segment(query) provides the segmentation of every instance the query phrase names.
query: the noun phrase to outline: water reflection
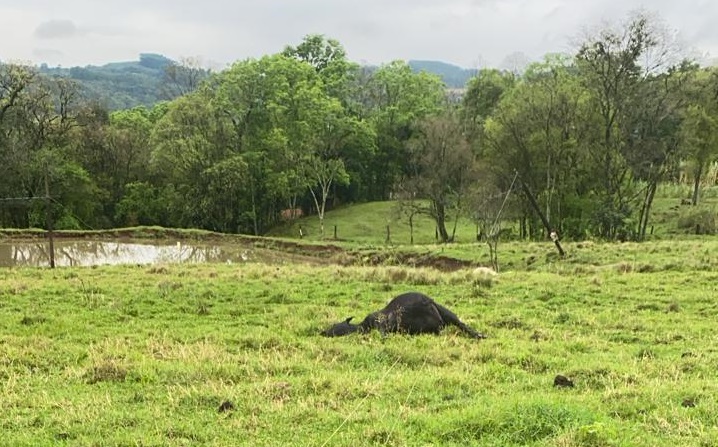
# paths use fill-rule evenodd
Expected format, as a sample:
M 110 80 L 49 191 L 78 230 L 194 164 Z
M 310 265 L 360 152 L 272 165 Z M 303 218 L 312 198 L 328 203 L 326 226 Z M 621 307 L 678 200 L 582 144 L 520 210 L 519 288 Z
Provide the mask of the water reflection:
M 127 264 L 188 263 L 215 262 L 239 262 L 277 260 L 283 257 L 242 246 L 227 244 L 222 245 L 187 242 L 183 241 L 149 243 L 141 241 L 125 241 L 121 242 L 78 240 L 55 240 L 55 262 L 57 266 L 81 266 Z M 13 242 L 0 242 L 0 267 L 25 266 L 49 266 L 49 248 L 46 241 L 15 241 Z

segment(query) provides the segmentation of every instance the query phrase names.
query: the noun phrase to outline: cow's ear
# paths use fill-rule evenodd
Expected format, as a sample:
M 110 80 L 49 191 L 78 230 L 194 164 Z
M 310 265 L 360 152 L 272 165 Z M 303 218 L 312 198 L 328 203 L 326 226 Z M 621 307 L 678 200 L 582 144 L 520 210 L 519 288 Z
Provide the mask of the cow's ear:
M 345 321 L 346 323 L 350 323 L 350 322 L 354 317 L 352 316 L 350 317 L 348 317 Z

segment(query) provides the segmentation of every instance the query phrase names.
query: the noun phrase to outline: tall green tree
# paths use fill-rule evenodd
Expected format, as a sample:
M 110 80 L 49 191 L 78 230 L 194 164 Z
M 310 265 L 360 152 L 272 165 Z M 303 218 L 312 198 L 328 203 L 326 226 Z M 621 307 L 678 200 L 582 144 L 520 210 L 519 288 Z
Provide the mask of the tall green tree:
M 320 34 L 310 34 L 305 36 L 302 42 L 296 46 L 286 46 L 282 55 L 305 62 L 314 68 L 319 75 L 325 90 L 329 95 L 339 100 L 346 107 L 348 103 L 349 85 L 359 68 L 358 64 L 349 61 L 344 47 L 336 40 Z
M 623 139 L 622 128 L 626 124 L 646 78 L 646 67 L 641 65 L 642 58 L 658 45 L 657 37 L 652 31 L 650 20 L 643 14 L 630 19 L 621 29 L 604 28 L 596 35 L 588 37 L 579 49 L 576 59 L 585 88 L 590 94 L 592 107 L 587 110 L 596 112 L 584 118 L 589 122 L 597 122 L 586 147 L 591 157 L 597 181 L 591 191 L 597 204 L 594 213 L 594 229 L 599 236 L 611 239 L 630 233 L 630 219 L 633 212 L 631 200 L 636 191 L 630 167 L 622 153 Z
M 23 197 L 31 193 L 20 180 L 27 165 L 29 152 L 23 148 L 23 139 L 18 136 L 22 123 L 22 108 L 30 96 L 29 91 L 37 81 L 38 76 L 35 70 L 28 66 L 13 64 L 0 63 L 0 157 L 3 161 L 0 165 L 0 198 Z M 27 226 L 27 208 L 21 203 L 15 203 L 11 209 L 9 202 L 0 208 L 1 223 L 8 226 Z
M 462 99 L 462 116 L 470 133 L 470 137 L 479 151 L 484 149 L 483 133 L 486 120 L 491 117 L 494 110 L 498 105 L 503 95 L 514 87 L 516 82 L 515 75 L 511 72 L 494 69 L 481 69 L 467 84 L 466 91 Z
M 370 118 L 375 127 L 377 138 L 377 151 L 367 172 L 371 177 L 366 182 L 368 189 L 368 199 L 373 200 L 385 200 L 389 198 L 399 177 L 406 173 L 408 154 L 407 143 L 411 138 L 419 120 L 438 112 L 445 105 L 446 94 L 444 85 L 438 77 L 425 72 L 414 73 L 408 64 L 402 61 L 394 61 L 379 68 L 372 76 L 368 85 L 371 97 Z
M 524 77 L 510 90 L 505 93 L 484 125 L 485 148 L 482 152 L 486 165 L 491 166 L 497 177 L 495 181 L 500 191 L 507 191 L 511 188 L 515 174 L 519 176 L 537 198 L 545 215 L 556 229 L 575 235 L 582 232 L 580 221 L 583 211 L 583 205 L 575 199 L 586 190 L 585 179 L 588 175 L 584 157 L 578 146 L 584 130 L 580 122 L 580 114 L 587 96 L 581 91 L 572 61 L 559 55 L 548 56 L 543 62 L 530 65 Z M 515 196 L 521 198 L 521 232 L 523 236 L 537 237 L 544 234 L 544 229 L 530 203 L 522 192 Z
M 643 240 L 646 236 L 652 206 L 659 184 L 667 179 L 680 160 L 680 150 L 681 144 L 680 127 L 685 108 L 688 102 L 688 92 L 697 68 L 688 62 L 675 67 L 669 67 L 656 73 L 649 74 L 639 87 L 635 102 L 622 127 L 623 137 L 622 153 L 631 169 L 632 177 L 637 184 L 636 205 L 638 212 L 636 227 L 633 231 L 633 237 L 638 240 Z
M 172 101 L 167 111 L 155 125 L 151 135 L 152 152 L 151 157 L 151 166 L 153 177 L 164 185 L 170 185 L 177 193 L 177 202 L 169 203 L 167 213 L 175 217 L 174 226 L 191 226 L 220 231 L 236 231 L 236 222 L 226 222 L 217 217 L 217 213 L 224 215 L 224 211 L 218 211 L 217 202 L 231 203 L 234 197 L 233 192 L 228 191 L 223 196 L 213 196 L 209 194 L 210 179 L 208 174 L 213 166 L 226 157 L 231 136 L 231 129 L 224 114 L 214 108 L 212 103 L 213 95 L 210 90 L 202 89 Z M 148 195 L 155 193 L 148 190 Z
M 710 164 L 718 159 L 718 116 L 712 114 L 703 106 L 699 104 L 691 104 L 687 110 L 681 128 L 681 141 L 684 146 L 684 154 L 690 163 L 693 180 L 692 204 L 696 205 L 699 200 L 701 181 Z

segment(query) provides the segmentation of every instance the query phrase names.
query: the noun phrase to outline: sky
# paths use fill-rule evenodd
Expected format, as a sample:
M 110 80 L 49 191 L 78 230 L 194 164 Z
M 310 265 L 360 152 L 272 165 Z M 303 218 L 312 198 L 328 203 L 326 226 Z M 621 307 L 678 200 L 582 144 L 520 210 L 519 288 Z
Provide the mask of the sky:
M 360 63 L 379 64 L 398 59 L 440 60 L 467 68 L 502 67 L 517 59 L 540 60 L 546 53 L 573 53 L 581 39 L 593 30 L 625 21 L 633 11 L 643 10 L 662 22 L 680 41 L 686 50 L 710 62 L 718 56 L 718 0 L 336 0 L 0 0 L 0 61 L 50 65 L 63 67 L 93 65 L 138 59 L 140 53 L 158 53 L 175 60 L 193 58 L 212 68 L 223 68 L 236 61 L 279 52 L 287 45 L 298 45 L 307 34 L 321 34 L 339 41 L 346 49 L 349 59 Z

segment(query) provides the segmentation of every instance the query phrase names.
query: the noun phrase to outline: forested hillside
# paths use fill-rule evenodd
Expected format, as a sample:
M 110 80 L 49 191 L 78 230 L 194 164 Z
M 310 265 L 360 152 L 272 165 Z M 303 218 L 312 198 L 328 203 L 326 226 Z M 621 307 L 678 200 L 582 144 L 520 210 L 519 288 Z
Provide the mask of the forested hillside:
M 466 216 L 489 233 L 499 211 L 519 221 L 522 237 L 546 237 L 544 220 L 563 237 L 642 240 L 650 227 L 650 213 L 659 185 L 681 181 L 690 183 L 693 193 L 686 201 L 695 205 L 701 201 L 701 188 L 715 183 L 713 167 L 718 149 L 718 70 L 679 58 L 669 58 L 670 36 L 654 34 L 649 19 L 638 16 L 615 28 L 607 28 L 587 37 L 575 54 L 548 55 L 521 74 L 486 68 L 469 80 L 460 102 L 448 100 L 446 86 L 437 75 L 415 70 L 406 62 L 395 61 L 370 69 L 351 62 L 340 42 L 314 34 L 276 54 L 238 61 L 223 71 L 207 74 L 190 65 L 174 64 L 162 87 L 172 87 L 172 100 L 119 110 L 85 96 L 80 82 L 16 64 L 0 64 L 0 197 L 7 198 L 0 209 L 0 227 L 46 226 L 44 201 L 19 199 L 52 196 L 52 220 L 57 228 L 105 228 L 140 224 L 199 228 L 232 233 L 264 234 L 299 210 L 322 219 L 326 210 L 340 204 L 392 199 L 408 225 L 417 214 L 433 218 L 440 240 L 451 241 L 457 216 Z M 692 231 L 715 232 L 715 211 L 697 210 L 686 224 Z M 163 58 L 149 57 L 138 73 L 158 71 L 166 62 Z M 93 71 L 75 71 L 91 80 Z M 517 191 L 504 201 L 507 191 Z
M 413 70 L 417 72 L 425 71 L 439 76 L 448 88 L 461 88 L 465 87 L 467 82 L 479 72 L 475 69 L 467 69 L 454 65 L 438 61 L 414 60 L 410 60 L 408 63 Z
M 68 78 L 76 82 L 80 94 L 88 100 L 97 101 L 109 110 L 129 109 L 138 106 L 151 107 L 160 101 L 173 99 L 183 92 L 173 88 L 179 70 L 194 69 L 199 79 L 208 76 L 208 71 L 199 67 L 188 67 L 159 54 L 142 53 L 137 61 L 130 61 L 110 63 L 102 66 L 94 66 L 63 68 L 41 65 L 38 70 L 40 74 L 52 77 L 57 76 Z
M 198 79 L 206 77 L 210 72 L 196 65 L 187 67 L 186 61 L 174 61 L 162 55 L 149 53 L 142 53 L 137 61 L 126 61 L 109 63 L 101 66 L 69 67 L 50 67 L 43 63 L 37 70 L 41 75 L 66 77 L 76 82 L 82 95 L 89 100 L 96 100 L 110 110 L 126 109 L 141 106 L 151 107 L 161 101 L 173 99 L 184 92 L 176 88 L 178 70 L 191 68 L 197 71 Z M 424 71 L 438 75 L 449 88 L 462 88 L 471 77 L 476 74 L 476 70 L 470 70 L 437 61 L 409 61 L 409 65 L 417 72 Z

